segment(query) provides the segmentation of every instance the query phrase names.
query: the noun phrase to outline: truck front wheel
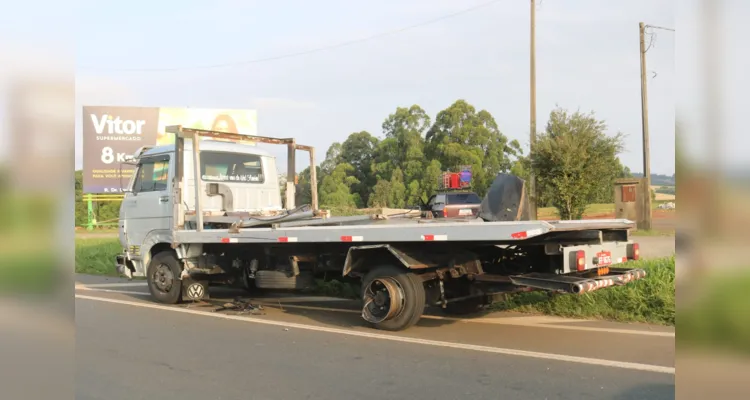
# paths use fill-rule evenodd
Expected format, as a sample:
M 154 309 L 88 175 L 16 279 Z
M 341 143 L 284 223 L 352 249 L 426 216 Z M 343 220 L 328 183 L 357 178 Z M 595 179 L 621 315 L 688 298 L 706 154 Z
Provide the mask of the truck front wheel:
M 375 328 L 390 331 L 398 331 L 406 329 L 414 325 L 421 317 L 424 311 L 426 297 L 423 283 L 416 275 L 393 266 L 382 266 L 374 269 L 367 274 L 363 280 L 362 290 L 363 308 L 362 315 L 364 319 L 372 324 Z
M 155 255 L 151 260 L 148 267 L 147 280 L 148 285 L 151 295 L 158 301 L 165 304 L 175 304 L 180 302 L 182 293 L 182 282 L 180 278 L 181 270 L 179 261 L 174 253 L 170 251 L 164 251 Z

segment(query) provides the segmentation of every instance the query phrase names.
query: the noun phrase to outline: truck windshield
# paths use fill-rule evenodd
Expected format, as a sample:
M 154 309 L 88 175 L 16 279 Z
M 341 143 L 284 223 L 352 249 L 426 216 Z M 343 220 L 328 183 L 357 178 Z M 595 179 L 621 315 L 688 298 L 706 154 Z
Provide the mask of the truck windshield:
M 481 204 L 481 199 L 474 193 L 452 193 L 448 195 L 448 204 Z
M 231 182 L 264 183 L 264 177 L 261 157 L 253 154 L 232 153 L 201 151 L 201 173 L 203 181 L 214 182 Z

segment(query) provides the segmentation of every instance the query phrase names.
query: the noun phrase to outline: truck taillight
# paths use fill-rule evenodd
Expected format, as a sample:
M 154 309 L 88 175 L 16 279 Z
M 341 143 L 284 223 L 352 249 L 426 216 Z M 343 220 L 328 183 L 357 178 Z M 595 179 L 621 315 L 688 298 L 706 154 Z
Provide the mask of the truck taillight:
M 580 250 L 576 252 L 576 265 L 577 271 L 584 271 L 585 269 L 585 252 L 581 250 Z
M 631 247 L 632 251 L 631 255 L 631 259 L 635 260 L 639 260 L 640 256 L 639 245 L 638 243 L 633 243 Z

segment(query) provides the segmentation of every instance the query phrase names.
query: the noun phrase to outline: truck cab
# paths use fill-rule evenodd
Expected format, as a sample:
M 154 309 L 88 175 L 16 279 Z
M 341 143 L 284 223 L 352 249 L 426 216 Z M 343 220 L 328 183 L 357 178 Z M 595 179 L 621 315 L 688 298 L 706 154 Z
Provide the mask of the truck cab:
M 175 145 L 165 145 L 144 149 L 134 156 L 135 170 L 125 192 L 120 211 L 120 243 L 125 251 L 122 257 L 122 272 L 129 276 L 144 276 L 154 246 L 162 246 L 173 242 L 172 235 L 174 213 Z M 200 142 L 201 151 L 200 168 L 202 182 L 214 189 L 202 191 L 201 205 L 204 214 L 214 215 L 271 214 L 282 211 L 282 204 L 275 157 L 253 145 L 205 139 Z M 186 141 L 183 150 L 184 181 L 182 185 L 182 198 L 186 211 L 195 210 L 195 184 L 191 142 Z

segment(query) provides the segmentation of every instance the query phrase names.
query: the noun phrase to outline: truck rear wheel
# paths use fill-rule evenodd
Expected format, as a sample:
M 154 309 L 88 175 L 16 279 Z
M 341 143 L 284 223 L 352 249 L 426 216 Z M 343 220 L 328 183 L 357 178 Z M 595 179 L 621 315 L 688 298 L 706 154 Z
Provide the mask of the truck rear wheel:
M 182 289 L 182 282 L 180 278 L 181 270 L 180 264 L 175 254 L 171 251 L 164 251 L 155 255 L 151 260 L 148 267 L 147 277 L 147 281 L 150 293 L 158 301 L 165 304 L 175 304 L 181 301 Z
M 382 266 L 374 269 L 367 274 L 363 280 L 361 297 L 364 303 L 362 314 L 363 318 L 378 329 L 390 331 L 398 331 L 406 329 L 414 325 L 421 317 L 424 311 L 426 298 L 423 283 L 416 275 L 393 266 Z

